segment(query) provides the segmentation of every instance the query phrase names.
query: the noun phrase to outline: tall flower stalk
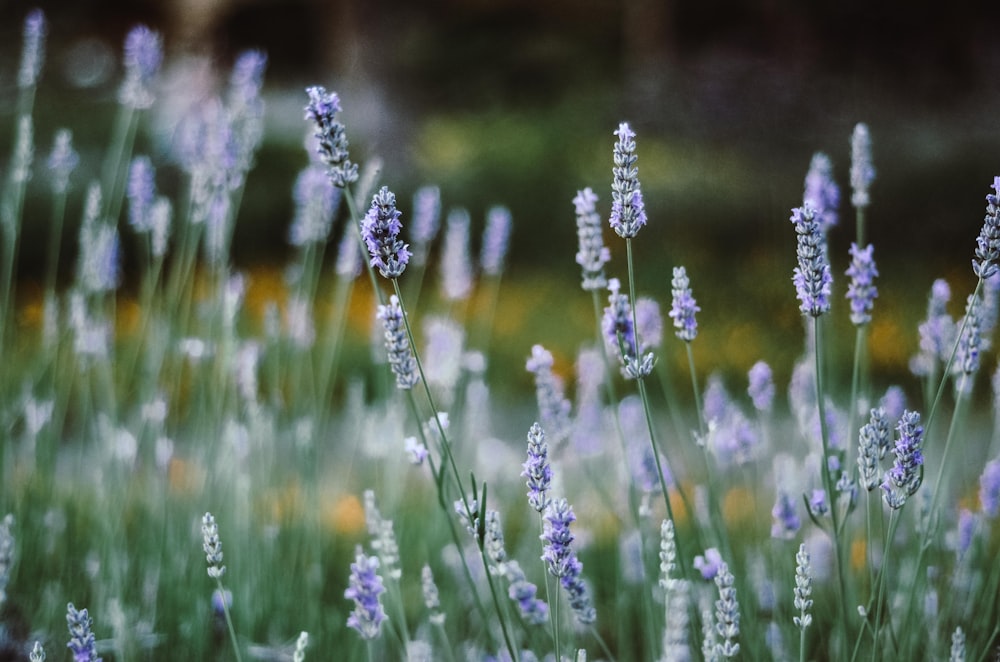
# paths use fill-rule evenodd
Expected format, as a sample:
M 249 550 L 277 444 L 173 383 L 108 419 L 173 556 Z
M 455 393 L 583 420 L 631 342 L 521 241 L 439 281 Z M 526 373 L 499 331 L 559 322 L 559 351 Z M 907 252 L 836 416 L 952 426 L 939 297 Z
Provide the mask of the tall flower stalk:
M 202 519 L 203 548 L 208 566 L 207 571 L 209 577 L 215 580 L 218 592 L 221 597 L 221 602 L 231 642 L 237 662 L 241 661 L 240 647 L 235 633 L 225 589 L 222 582 L 222 578 L 225 573 L 226 566 L 222 564 L 223 556 L 221 540 L 219 536 L 217 523 L 211 513 L 206 512 Z

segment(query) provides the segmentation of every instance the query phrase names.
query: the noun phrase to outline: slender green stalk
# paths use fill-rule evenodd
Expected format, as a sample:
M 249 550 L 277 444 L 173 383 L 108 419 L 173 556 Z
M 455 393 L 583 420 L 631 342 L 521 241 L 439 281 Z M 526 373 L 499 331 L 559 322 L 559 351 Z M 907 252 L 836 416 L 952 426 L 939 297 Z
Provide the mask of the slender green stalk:
M 220 596 L 220 600 L 222 604 L 229 634 L 237 662 L 242 662 L 239 643 L 237 639 L 230 612 L 225 595 L 225 590 L 220 578 L 216 577 L 216 581 Z
M 891 545 L 899 522 L 899 512 L 895 510 L 890 513 L 890 518 L 888 532 L 884 546 L 884 550 L 882 566 L 879 573 L 879 581 L 876 604 L 876 618 L 875 622 L 872 649 L 872 661 L 878 659 L 880 630 L 881 626 L 882 608 L 885 600 L 884 596 L 886 580 L 886 576 L 888 573 L 889 562 L 892 557 Z

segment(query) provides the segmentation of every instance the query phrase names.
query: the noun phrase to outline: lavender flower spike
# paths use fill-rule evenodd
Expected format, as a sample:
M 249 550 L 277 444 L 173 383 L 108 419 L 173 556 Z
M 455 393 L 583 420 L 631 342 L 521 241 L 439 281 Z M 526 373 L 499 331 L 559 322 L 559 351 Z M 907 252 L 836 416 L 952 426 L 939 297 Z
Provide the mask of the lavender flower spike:
M 846 296 L 850 303 L 851 310 L 850 317 L 852 323 L 856 326 L 864 325 L 871 321 L 871 313 L 874 298 L 877 297 L 877 290 L 874 284 L 874 278 L 879 275 L 872 255 L 873 251 L 873 245 L 869 244 L 863 249 L 858 248 L 857 244 L 852 242 L 850 249 L 850 254 L 852 259 L 850 267 L 846 270 L 846 275 L 851 279 Z
M 888 416 L 884 408 L 871 409 L 869 422 L 862 427 L 859 432 L 859 454 L 857 462 L 859 469 L 859 477 L 861 484 L 869 492 L 879 485 L 879 461 L 884 456 L 889 444 L 889 423 Z
M 327 168 L 327 173 L 334 186 L 342 188 L 358 180 L 358 166 L 350 161 L 347 140 L 344 125 L 337 120 L 336 116 L 341 110 L 339 98 L 335 92 L 328 93 L 322 86 L 314 86 L 306 89 L 310 101 L 305 108 L 305 119 L 310 120 L 314 123 L 316 130 L 314 134 L 318 141 L 317 153 Z
M 512 227 L 512 218 L 510 210 L 506 207 L 499 205 L 490 208 L 487 213 L 487 220 L 482 239 L 480 262 L 483 273 L 490 276 L 496 277 L 500 275 L 503 269 Z
M 388 304 L 378 306 L 377 317 L 383 324 L 385 340 L 390 367 L 396 378 L 397 389 L 407 390 L 419 383 L 420 378 L 417 364 L 410 347 L 403 317 L 404 313 L 396 295 L 392 295 Z
M 577 192 L 572 201 L 575 207 L 577 221 L 578 251 L 575 258 L 582 270 L 582 289 L 589 291 L 600 290 L 607 286 L 607 280 L 604 271 L 604 265 L 611 260 L 610 250 L 603 243 L 601 220 L 596 210 L 596 202 L 598 198 L 589 187 Z
M 814 209 L 808 204 L 800 208 L 793 209 L 791 219 L 797 235 L 797 252 L 798 264 L 793 273 L 793 278 L 802 313 L 817 317 L 829 311 L 832 279 L 823 231 Z
M 811 577 L 810 556 L 804 544 L 800 544 L 796 557 L 796 566 L 794 596 L 794 605 L 799 614 L 792 619 L 797 628 L 804 630 L 812 623 L 812 617 L 809 611 L 814 601 L 810 600 L 811 591 Z
M 673 320 L 677 337 L 686 342 L 692 342 L 697 337 L 697 326 L 695 318 L 695 314 L 701 310 L 693 297 L 688 276 L 684 267 L 680 266 L 673 269 L 672 288 L 672 307 L 669 315 Z
M 987 463 L 979 480 L 980 487 L 979 494 L 979 498 L 983 513 L 990 519 L 1000 516 L 1000 457 Z
M 839 189 L 834 180 L 832 163 L 830 159 L 825 153 L 818 152 L 813 155 L 804 184 L 803 206 L 810 206 L 814 211 L 821 230 L 824 234 L 838 223 Z
M 977 239 L 977 247 L 975 253 L 978 260 L 973 260 L 973 270 L 976 276 L 983 280 L 990 278 L 998 269 L 997 262 L 1000 257 L 1000 176 L 996 176 L 992 186 L 994 193 L 986 195 L 987 208 L 983 226 Z
M 638 171 L 635 165 L 637 158 L 636 153 L 635 134 L 627 123 L 623 122 L 614 133 L 618 138 L 614 148 L 614 161 L 612 191 L 612 209 L 610 219 L 610 224 L 617 234 L 624 238 L 633 238 L 646 223 L 646 215 L 638 175 Z
M 18 88 L 23 89 L 34 87 L 37 83 L 44 60 L 45 40 L 47 29 L 44 12 L 36 8 L 28 13 L 25 19 L 23 27 L 23 42 L 20 66 L 18 74 Z
M 223 556 L 221 541 L 218 534 L 218 528 L 215 520 L 211 513 L 206 512 L 202 520 L 203 547 L 208 565 L 208 576 L 215 579 L 221 579 L 226 569 L 222 564 Z
M 348 618 L 347 625 L 357 631 L 363 639 L 370 640 L 377 638 L 381 632 L 381 625 L 387 618 L 378 596 L 385 591 L 381 577 L 376 573 L 379 566 L 378 557 L 366 557 L 359 546 L 356 551 L 356 560 L 351 565 L 351 573 L 349 579 L 349 587 L 345 590 L 344 597 L 354 601 L 355 607 Z
M 753 403 L 755 409 L 759 412 L 764 413 L 771 410 L 775 393 L 775 387 L 773 379 L 773 371 L 765 361 L 757 361 L 748 372 L 748 393 Z
M 716 619 L 715 624 L 717 633 L 722 641 L 716 644 L 715 652 L 717 657 L 732 658 L 738 655 L 740 648 L 739 644 L 735 641 L 739 634 L 739 626 L 740 614 L 734 586 L 735 579 L 725 562 L 720 565 L 719 572 L 715 577 L 715 581 L 719 594 L 719 598 L 716 602 Z
M 92 630 L 92 620 L 89 616 L 87 609 L 77 610 L 71 602 L 67 606 L 67 624 L 70 635 L 70 640 L 67 645 L 73 654 L 73 662 L 101 662 L 101 658 L 97 656 L 96 647 L 96 640 Z
M 150 212 L 156 193 L 154 177 L 155 173 L 152 163 L 147 156 L 138 156 L 133 159 L 130 167 L 126 189 L 126 194 L 129 204 L 129 223 L 137 233 L 145 233 L 151 230 Z
M 72 132 L 65 128 L 57 131 L 53 147 L 47 162 L 47 166 L 51 174 L 50 182 L 53 193 L 62 194 L 67 191 L 69 184 L 69 177 L 79 163 L 79 154 L 72 148 Z
M 558 578 L 569 596 L 570 605 L 574 612 L 578 621 L 583 624 L 592 624 L 596 618 L 596 613 L 581 578 L 582 566 L 570 546 L 574 538 L 568 527 L 576 518 L 571 507 L 565 497 L 551 502 L 545 514 L 542 537 L 544 544 L 542 559 L 551 574 Z
M 35 641 L 32 649 L 29 654 L 29 662 L 45 662 L 46 655 L 43 647 L 39 641 Z
M 124 105 L 136 109 L 145 109 L 152 106 L 154 99 L 152 89 L 153 82 L 160 69 L 163 57 L 161 36 L 144 25 L 138 25 L 131 30 L 126 37 L 124 51 L 125 78 L 119 91 L 119 101 Z
M 922 453 L 923 429 L 920 423 L 920 416 L 918 412 L 905 411 L 897 426 L 897 438 L 893 451 L 896 459 L 893 467 L 885 473 L 881 486 L 885 503 L 892 509 L 901 509 L 908 497 L 913 495 L 921 484 L 923 459 Z
M 871 141 L 867 125 L 863 123 L 857 123 L 853 131 L 851 141 L 851 157 L 850 182 L 852 189 L 851 203 L 858 209 L 866 207 L 870 204 L 869 187 L 875 176 L 876 172 L 872 164 Z
M 384 185 L 374 196 L 369 210 L 361 224 L 361 231 L 371 257 L 370 264 L 378 269 L 383 277 L 393 279 L 397 278 L 403 273 L 411 255 L 407 245 L 398 238 L 401 230 L 400 213 L 396 208 L 395 195 Z
M 1 608 L 6 600 L 6 588 L 10 578 L 10 573 L 13 566 L 14 558 L 15 540 L 12 531 L 14 524 L 14 515 L 9 513 L 0 521 L 0 606 Z
M 527 494 L 529 505 L 540 514 L 544 512 L 550 501 L 548 494 L 550 488 L 552 476 L 552 470 L 548 460 L 548 446 L 545 439 L 545 432 L 537 422 L 530 427 L 527 437 L 527 459 L 523 466 L 522 476 L 527 478 L 527 486 L 529 490 Z

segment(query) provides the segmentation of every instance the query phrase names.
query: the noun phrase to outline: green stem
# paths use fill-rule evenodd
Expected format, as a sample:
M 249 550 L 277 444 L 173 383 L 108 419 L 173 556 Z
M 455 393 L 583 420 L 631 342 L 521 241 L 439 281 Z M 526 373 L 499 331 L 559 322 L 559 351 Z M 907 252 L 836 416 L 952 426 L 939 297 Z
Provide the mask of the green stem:
M 237 662 L 242 662 L 239 645 L 236 636 L 230 612 L 225 595 L 225 590 L 220 578 L 216 578 L 216 581 L 220 595 L 228 630 Z
M 872 661 L 876 660 L 879 649 L 879 638 L 881 626 L 882 606 L 883 606 L 886 577 L 888 573 L 889 562 L 892 557 L 891 546 L 899 520 L 899 512 L 894 510 L 890 515 L 890 519 L 888 532 L 884 547 L 883 559 L 883 563 L 879 573 L 879 581 L 876 606 L 876 618 L 874 628 L 872 651 Z

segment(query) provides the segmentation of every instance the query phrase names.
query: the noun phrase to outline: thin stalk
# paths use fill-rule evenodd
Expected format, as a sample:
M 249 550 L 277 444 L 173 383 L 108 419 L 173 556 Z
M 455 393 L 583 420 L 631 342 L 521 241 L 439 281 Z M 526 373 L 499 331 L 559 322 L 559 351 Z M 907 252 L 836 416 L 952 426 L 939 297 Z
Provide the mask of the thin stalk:
M 554 643 L 555 660 L 562 660 L 560 643 L 559 622 L 560 612 L 559 608 L 561 595 L 557 587 L 555 598 L 556 599 L 549 604 L 552 604 L 552 616 Z
M 855 430 L 858 400 L 861 384 L 862 360 L 864 352 L 867 325 L 856 326 L 854 354 L 852 369 L 851 391 L 849 403 L 848 422 L 848 440 L 852 439 L 855 434 Z
M 235 657 L 238 662 L 242 662 L 239 645 L 236 636 L 235 631 L 227 602 L 225 598 L 225 591 L 220 578 L 216 578 L 216 581 L 220 595 L 228 630 L 233 648 Z
M 876 606 L 876 616 L 873 639 L 872 652 L 872 661 L 876 660 L 879 649 L 878 644 L 881 625 L 881 619 L 887 571 L 891 557 L 891 545 L 899 520 L 899 516 L 898 511 L 893 511 L 890 515 L 889 529 L 885 543 L 885 551 L 883 555 L 883 564 L 879 574 L 879 579 L 878 594 Z

